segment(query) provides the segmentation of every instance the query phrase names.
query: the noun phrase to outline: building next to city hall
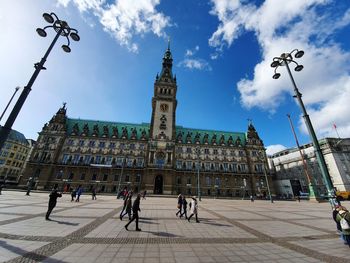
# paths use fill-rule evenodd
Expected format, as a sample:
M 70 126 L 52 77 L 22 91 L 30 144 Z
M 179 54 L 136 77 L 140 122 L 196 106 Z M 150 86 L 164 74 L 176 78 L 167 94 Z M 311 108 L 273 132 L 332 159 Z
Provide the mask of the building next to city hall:
M 264 175 L 264 168 L 267 164 L 264 146 L 253 125 L 249 123 L 247 132 L 228 132 L 187 128 L 176 125 L 177 93 L 177 81 L 172 72 L 172 56 L 169 46 L 163 57 L 162 70 L 155 80 L 150 123 L 135 124 L 76 119 L 67 117 L 67 110 L 64 104 L 43 128 L 39 135 L 36 146 L 28 163 L 24 179 L 21 183 L 25 185 L 30 177 L 34 179 L 38 189 L 49 189 L 56 183 L 63 185 L 76 187 L 81 184 L 86 192 L 96 187 L 101 192 L 115 192 L 127 187 L 136 191 L 147 190 L 148 193 L 163 194 L 197 194 L 197 178 L 200 178 L 201 195 L 239 196 L 250 195 L 267 195 L 267 179 L 271 183 L 271 175 Z
M 15 130 L 11 130 L 11 131 L 3 147 L 0 151 L 0 184 L 11 185 L 17 184 L 20 179 L 25 168 L 26 162 L 29 158 L 31 151 L 33 148 L 34 141 L 30 139 L 26 139 L 23 134 Z M 0 125 L 0 131 L 2 128 Z

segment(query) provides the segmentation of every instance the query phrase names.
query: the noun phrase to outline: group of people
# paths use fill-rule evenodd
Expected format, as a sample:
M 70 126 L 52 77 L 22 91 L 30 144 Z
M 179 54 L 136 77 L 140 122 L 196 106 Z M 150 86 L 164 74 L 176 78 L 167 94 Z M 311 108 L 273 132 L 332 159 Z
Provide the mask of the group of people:
M 71 191 L 71 202 L 76 201 L 74 202 L 78 202 L 80 201 L 80 197 L 83 191 L 83 189 L 81 185 L 79 185 L 77 189 L 72 188 Z M 95 194 L 96 196 L 96 191 Z
M 185 196 L 181 194 L 179 194 L 177 201 L 177 207 L 178 211 L 176 212 L 176 216 L 179 216 L 179 218 L 183 218 L 181 217 L 185 216 L 189 223 L 191 219 L 194 215 L 197 223 L 201 222 L 198 219 L 198 203 L 196 197 L 194 196 L 191 197 L 191 200 L 189 204 L 190 212 L 191 212 L 190 216 L 187 216 L 187 207 L 188 203 Z
M 340 205 L 335 205 L 335 206 L 333 210 L 333 218 L 336 223 L 338 232 L 345 245 L 348 245 L 350 248 L 350 212 L 343 206 L 339 204 Z

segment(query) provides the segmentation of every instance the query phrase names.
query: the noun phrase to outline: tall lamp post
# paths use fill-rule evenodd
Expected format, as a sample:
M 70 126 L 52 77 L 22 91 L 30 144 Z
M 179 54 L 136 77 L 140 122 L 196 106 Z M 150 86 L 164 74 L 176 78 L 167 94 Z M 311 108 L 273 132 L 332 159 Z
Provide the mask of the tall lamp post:
M 119 195 L 121 183 L 122 176 L 123 174 L 124 164 L 126 160 L 126 158 L 125 156 L 122 160 L 122 164 L 121 171 L 119 179 L 117 194 L 118 195 Z
M 67 41 L 67 45 L 62 45 L 62 49 L 67 53 L 71 52 L 69 36 L 73 41 L 79 41 L 80 38 L 76 29 L 69 27 L 67 22 L 59 19 L 56 14 L 52 13 L 44 13 L 43 16 L 46 22 L 52 24 L 43 28 L 37 28 L 36 30 L 40 37 L 45 37 L 47 36 L 45 29 L 52 28 L 56 31 L 56 35 L 46 52 L 44 56 L 39 63 L 34 63 L 35 70 L 27 85 L 23 88 L 22 92 L 10 114 L 5 124 L 0 131 L 0 151 L 3 146 L 11 130 L 12 126 L 18 115 L 29 93 L 34 82 L 39 74 L 41 70 L 47 70 L 44 66 L 47 58 L 59 37 L 61 36 L 66 37 Z
M 304 120 L 308 130 L 310 136 L 312 140 L 316 155 L 320 168 L 322 176 L 326 186 L 328 192 L 328 196 L 332 206 L 333 206 L 334 202 L 334 190 L 326 164 L 325 160 L 323 155 L 310 119 L 302 100 L 302 95 L 299 91 L 292 75 L 289 65 L 291 62 L 296 64 L 295 71 L 298 72 L 302 70 L 303 66 L 294 61 L 293 54 L 295 58 L 300 58 L 304 55 L 304 51 L 295 49 L 289 53 L 284 53 L 279 56 L 281 57 L 274 57 L 272 62 L 271 67 L 275 68 L 274 72 L 273 79 L 278 79 L 281 74 L 276 72 L 279 66 L 286 66 L 289 75 L 293 86 L 295 94 L 294 97 L 297 99 L 302 111 Z
M 261 161 L 263 162 L 263 170 L 266 182 L 268 192 L 271 204 L 272 202 L 273 204 L 273 200 L 270 189 L 267 175 L 265 161 L 265 157 L 262 152 L 260 152 L 258 153 L 259 157 L 259 160 L 261 156 L 262 157 Z
M 198 197 L 199 201 L 201 201 L 201 197 L 200 184 L 200 160 L 199 162 L 200 156 L 200 147 L 198 147 L 196 148 L 197 158 L 197 189 Z
M 0 117 L 0 122 L 3 117 L 9 106 L 18 90 L 20 89 L 20 87 L 16 87 L 14 92 L 8 103 Z

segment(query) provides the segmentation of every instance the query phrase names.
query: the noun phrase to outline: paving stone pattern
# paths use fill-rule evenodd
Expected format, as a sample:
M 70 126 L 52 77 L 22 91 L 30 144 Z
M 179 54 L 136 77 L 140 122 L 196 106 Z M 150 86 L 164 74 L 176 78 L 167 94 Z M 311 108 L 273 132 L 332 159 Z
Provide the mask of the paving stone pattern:
M 141 232 L 136 232 L 134 222 L 129 227 L 130 231 L 126 231 L 124 226 L 127 222 L 127 216 L 120 222 L 119 215 L 123 200 L 117 200 L 115 196 L 98 196 L 98 200 L 91 200 L 91 196 L 83 195 L 79 203 L 71 202 L 68 194 L 59 199 L 56 207 L 51 215 L 52 221 L 45 221 L 48 198 L 48 193 L 33 193 L 29 197 L 22 192 L 4 191 L 0 198 L 0 262 L 45 262 L 49 263 L 68 262 L 119 262 L 140 262 L 144 263 L 179 262 L 276 262 L 280 263 L 291 262 L 350 262 L 350 248 L 344 245 L 340 239 L 331 215 L 331 209 L 328 203 L 277 201 L 273 203 L 261 200 L 253 202 L 246 200 L 203 199 L 199 204 L 199 223 L 175 217 L 177 201 L 177 197 L 171 198 L 149 197 L 141 202 L 140 224 Z M 345 207 L 350 204 L 345 202 Z

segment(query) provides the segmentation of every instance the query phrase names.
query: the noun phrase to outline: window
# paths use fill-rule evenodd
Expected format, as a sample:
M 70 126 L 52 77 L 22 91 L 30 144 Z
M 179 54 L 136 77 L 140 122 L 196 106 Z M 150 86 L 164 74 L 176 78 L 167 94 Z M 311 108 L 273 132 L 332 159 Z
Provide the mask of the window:
M 207 149 L 204 149 L 204 153 L 207 154 L 209 154 L 209 149 L 205 148 Z
M 143 167 L 144 159 L 142 158 L 137 158 L 137 167 Z
M 192 162 L 191 161 L 187 161 L 186 164 L 186 168 L 187 170 L 191 170 L 192 168 Z
M 210 163 L 205 163 L 205 170 L 208 171 L 210 170 Z
M 177 153 L 179 154 L 182 153 L 182 148 L 181 147 L 177 147 L 176 152 Z
M 145 145 L 144 144 L 140 144 L 139 147 L 140 150 L 144 150 L 145 149 Z
M 74 173 L 71 172 L 69 175 L 68 179 L 71 180 L 73 180 L 74 176 Z
M 177 185 L 181 185 L 181 177 L 179 176 L 178 175 L 176 181 Z
M 131 143 L 133 144 L 130 144 L 130 148 L 131 150 L 135 150 L 135 144 Z
M 80 180 L 82 181 L 85 180 L 85 173 L 82 173 L 80 176 Z
M 110 150 L 111 149 L 115 148 L 115 143 L 113 142 L 112 141 L 109 145 Z
M 191 177 L 187 177 L 187 184 L 190 185 L 191 185 Z
M 112 159 L 112 157 L 111 156 L 107 156 L 106 161 L 106 162 L 107 165 L 111 165 Z
M 211 184 L 211 179 L 208 175 L 206 178 L 206 182 L 207 186 L 210 186 Z
M 130 176 L 129 175 L 125 175 L 125 182 L 129 182 L 130 178 Z
M 77 154 L 75 154 L 73 158 L 73 164 L 78 164 L 79 160 L 79 157 L 81 157 Z
M 224 163 L 223 166 L 224 171 L 227 172 L 228 172 L 228 163 Z
M 239 151 L 239 156 L 242 157 L 244 156 L 244 152 L 243 151 Z
M 90 155 L 86 155 L 84 158 L 84 164 L 89 164 L 90 162 L 90 161 L 91 156 Z
M 215 163 L 215 171 L 219 171 L 219 163 Z
M 142 175 L 138 174 L 136 176 L 135 182 L 138 183 L 141 181 L 141 176 Z
M 188 154 L 192 153 L 192 150 L 189 146 L 188 148 L 187 146 L 186 151 Z
M 90 142 L 89 140 L 89 147 L 95 147 L 95 141 L 91 140 Z
M 100 141 L 99 144 L 99 148 L 105 148 L 105 142 L 104 141 Z
M 103 181 L 107 181 L 108 179 L 108 174 L 104 174 L 103 177 Z
M 213 150 L 213 154 L 218 155 L 218 151 L 219 150 L 215 149 Z
M 63 171 L 62 170 L 58 172 L 56 176 L 56 179 L 61 180 L 63 175 Z
M 14 153 L 12 152 L 11 152 L 9 157 L 12 158 L 14 157 Z
M 251 153 L 253 157 L 257 156 L 257 152 L 256 151 L 252 151 Z
M 67 163 L 68 159 L 68 154 L 64 154 L 62 159 L 62 163 L 65 164 Z M 36 159 L 38 158 L 33 158 Z
M 237 172 L 238 170 L 237 164 L 232 164 L 232 166 L 233 172 Z
M 116 174 L 114 176 L 114 181 L 119 181 L 119 176 L 120 175 Z
M 96 156 L 95 162 L 96 164 L 100 164 L 101 160 L 101 156 Z
M 73 139 L 69 139 L 67 143 L 67 145 L 73 146 L 74 144 L 74 140 Z
M 127 167 L 132 167 L 133 165 L 133 159 L 132 158 L 128 158 L 127 161 Z
M 79 142 L 79 146 L 84 146 L 84 140 L 80 140 Z
M 91 179 L 92 181 L 96 181 L 97 175 L 98 174 L 93 174 Z
M 182 167 L 182 161 L 181 160 L 177 160 L 176 163 L 176 167 L 177 169 L 181 169 Z

